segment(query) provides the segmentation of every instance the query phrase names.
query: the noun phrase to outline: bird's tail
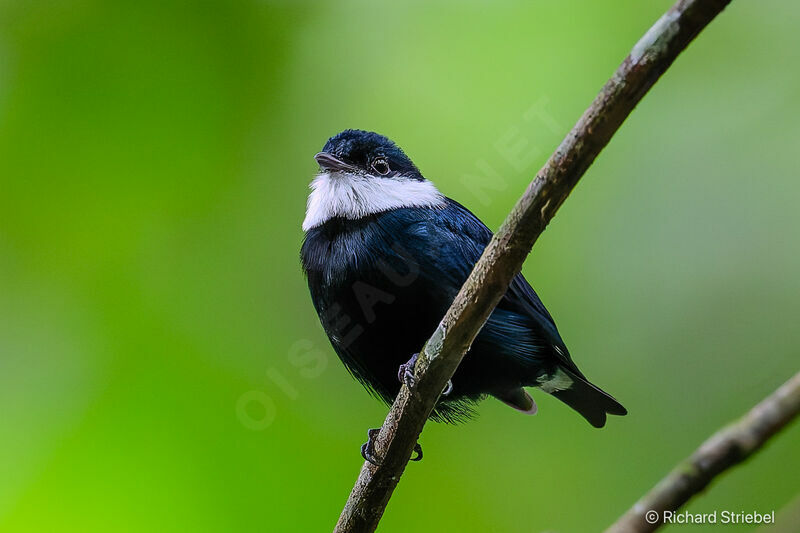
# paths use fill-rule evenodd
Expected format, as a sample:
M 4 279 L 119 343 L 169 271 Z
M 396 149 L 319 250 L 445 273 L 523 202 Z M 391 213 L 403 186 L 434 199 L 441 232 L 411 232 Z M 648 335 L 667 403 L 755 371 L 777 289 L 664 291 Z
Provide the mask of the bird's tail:
M 606 420 L 606 414 L 618 415 L 622 416 L 627 414 L 627 410 L 610 395 L 591 383 L 583 377 L 578 375 L 566 368 L 560 366 L 558 372 L 563 372 L 564 376 L 573 382 L 568 387 L 553 389 L 550 393 L 555 397 L 565 403 L 580 414 L 593 426 L 599 428 L 604 427 Z M 566 379 L 562 378 L 562 383 L 566 386 Z

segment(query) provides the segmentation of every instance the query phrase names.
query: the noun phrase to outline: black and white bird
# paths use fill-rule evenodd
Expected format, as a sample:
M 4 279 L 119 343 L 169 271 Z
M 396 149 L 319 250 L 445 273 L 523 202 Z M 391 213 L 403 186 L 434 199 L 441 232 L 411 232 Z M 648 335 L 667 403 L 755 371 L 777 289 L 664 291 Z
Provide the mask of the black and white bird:
M 440 193 L 396 144 L 380 134 L 358 130 L 347 130 L 329 139 L 316 159 L 321 170 L 312 182 L 303 229 L 305 233 L 301 256 L 313 303 L 336 353 L 353 376 L 386 403 L 394 401 L 404 377 L 410 375 L 415 357 L 436 327 L 493 235 L 490 230 L 464 206 Z M 603 427 L 607 414 L 626 415 L 626 409 L 612 397 L 588 381 L 574 363 L 548 311 L 521 273 L 517 275 L 454 374 L 448 394 L 442 396 L 432 415 L 433 420 L 453 422 L 469 417 L 476 402 L 489 395 L 524 413 L 534 414 L 537 406 L 524 387 L 534 387 L 551 394 L 577 411 L 594 427 Z

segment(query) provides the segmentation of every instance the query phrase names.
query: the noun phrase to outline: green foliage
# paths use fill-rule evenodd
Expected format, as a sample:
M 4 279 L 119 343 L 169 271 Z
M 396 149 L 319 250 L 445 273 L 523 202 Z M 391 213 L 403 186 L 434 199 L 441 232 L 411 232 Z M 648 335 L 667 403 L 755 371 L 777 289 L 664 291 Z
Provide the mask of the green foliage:
M 357 448 L 386 412 L 345 373 L 319 327 L 297 262 L 307 185 L 316 168 L 312 156 L 329 136 L 349 126 L 376 130 L 395 139 L 439 188 L 471 208 L 492 227 L 497 227 L 525 186 L 634 43 L 670 4 L 664 1 L 468 2 L 103 2 L 78 0 L 63 2 L 11 1 L 0 6 L 0 531 L 322 531 L 333 526 L 362 461 Z M 574 357 L 589 377 L 621 400 L 631 413 L 598 432 L 562 404 L 534 392 L 541 412 L 528 419 L 490 399 L 475 422 L 459 427 L 428 425 L 422 437 L 425 461 L 410 465 L 385 516 L 382 531 L 589 531 L 608 524 L 715 429 L 746 410 L 797 370 L 799 269 L 797 153 L 800 76 L 796 38 L 800 4 L 772 0 L 734 3 L 688 49 L 623 126 L 537 244 L 524 270 L 551 310 Z M 694 512 L 780 509 L 797 490 L 799 428 L 794 426 L 745 467 L 730 473 L 689 507 Z M 499 178 L 482 178 L 488 165 Z

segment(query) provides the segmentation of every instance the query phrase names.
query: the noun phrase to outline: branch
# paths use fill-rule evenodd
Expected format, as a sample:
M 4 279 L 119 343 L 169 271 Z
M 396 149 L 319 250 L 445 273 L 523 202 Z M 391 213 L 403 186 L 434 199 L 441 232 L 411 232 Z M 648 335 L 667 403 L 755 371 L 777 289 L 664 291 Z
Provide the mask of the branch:
M 375 453 L 383 459 L 380 467 L 365 463 L 335 528 L 335 532 L 370 532 L 375 530 L 391 495 L 402 474 L 424 425 L 446 383 L 450 379 L 472 342 L 517 273 L 534 243 L 578 181 L 638 102 L 695 36 L 728 4 L 731 0 L 679 0 L 639 41 L 535 178 L 496 233 L 436 330 L 421 352 L 415 368 L 416 384 L 414 392 L 402 387 L 375 441 Z
M 686 460 L 677 466 L 613 525 L 607 529 L 605 533 L 635 533 L 656 531 L 663 523 L 664 511 L 676 511 L 693 496 L 704 489 L 717 476 L 726 470 L 742 462 L 756 452 L 774 435 L 800 414 L 800 371 L 773 393 L 754 407 L 742 418 L 719 431 L 707 440 Z

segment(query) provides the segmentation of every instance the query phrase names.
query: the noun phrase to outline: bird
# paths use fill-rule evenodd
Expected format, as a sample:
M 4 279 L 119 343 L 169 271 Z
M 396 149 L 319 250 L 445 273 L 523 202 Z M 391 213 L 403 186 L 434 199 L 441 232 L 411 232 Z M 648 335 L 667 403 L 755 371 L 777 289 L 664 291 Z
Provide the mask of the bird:
M 398 145 L 382 134 L 350 128 L 328 139 L 315 158 L 320 170 L 313 179 L 302 228 L 305 234 L 299 255 L 313 304 L 330 343 L 348 371 L 375 396 L 390 405 L 404 383 L 413 388 L 413 370 L 418 353 L 436 328 L 492 237 L 492 231 L 463 205 L 439 192 Z M 552 317 L 521 272 L 513 278 L 508 289 L 473 342 L 430 415 L 434 421 L 456 423 L 473 417 L 477 403 L 490 396 L 525 414 L 535 414 L 538 406 L 525 387 L 537 388 L 567 404 L 596 428 L 605 426 L 607 415 L 627 415 L 626 409 L 610 395 L 589 381 L 574 363 Z M 369 440 L 362 448 L 362 456 L 377 465 L 371 445 L 377 430 L 369 430 Z

